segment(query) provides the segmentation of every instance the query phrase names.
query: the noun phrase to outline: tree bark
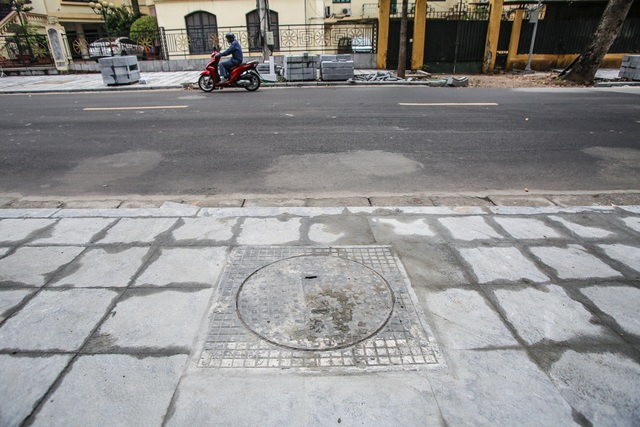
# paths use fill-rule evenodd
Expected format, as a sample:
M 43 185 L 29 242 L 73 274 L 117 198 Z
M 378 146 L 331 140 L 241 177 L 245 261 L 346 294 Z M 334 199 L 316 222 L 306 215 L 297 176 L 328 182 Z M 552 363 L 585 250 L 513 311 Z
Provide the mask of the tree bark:
M 398 66 L 397 75 L 401 78 L 405 78 L 406 66 L 406 57 L 407 53 L 406 49 L 407 33 L 407 26 L 408 4 L 408 0 L 402 0 L 402 10 L 401 19 L 399 47 Z
M 596 73 L 606 54 L 615 40 L 631 7 L 633 0 L 609 0 L 596 31 L 573 67 L 567 73 L 565 79 L 571 81 L 584 84 L 592 84 Z
M 141 16 L 141 14 L 138 0 L 131 0 L 131 4 L 133 13 L 136 19 Z

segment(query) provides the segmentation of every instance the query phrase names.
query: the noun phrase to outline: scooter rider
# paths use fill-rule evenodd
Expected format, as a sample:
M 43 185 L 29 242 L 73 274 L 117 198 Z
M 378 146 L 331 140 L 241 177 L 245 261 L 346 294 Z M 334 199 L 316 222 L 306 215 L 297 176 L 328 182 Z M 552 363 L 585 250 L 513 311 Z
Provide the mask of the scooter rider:
M 230 45 L 228 49 L 223 52 L 217 54 L 217 56 L 222 57 L 229 55 L 232 55 L 232 58 L 226 61 L 220 63 L 219 70 L 221 79 L 221 83 L 222 82 L 226 81 L 230 68 L 234 67 L 242 63 L 243 57 L 242 49 L 239 43 L 235 38 L 234 33 L 227 33 L 225 37 L 227 41 Z

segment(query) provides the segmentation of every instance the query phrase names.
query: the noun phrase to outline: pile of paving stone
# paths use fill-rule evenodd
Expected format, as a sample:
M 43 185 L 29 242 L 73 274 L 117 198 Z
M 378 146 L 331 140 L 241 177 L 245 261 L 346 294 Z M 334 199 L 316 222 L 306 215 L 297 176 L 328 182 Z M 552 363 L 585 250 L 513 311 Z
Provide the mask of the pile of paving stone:
M 418 81 L 429 86 L 440 87 L 444 87 L 448 86 L 453 87 L 465 87 L 469 86 L 469 79 L 466 77 L 453 77 L 432 79 L 430 74 L 427 73 L 406 79 L 406 80 L 399 77 L 392 71 L 375 71 L 377 72 L 363 73 L 356 74 L 350 81 L 353 82 L 375 82 L 412 81 Z
M 336 55 L 320 55 L 320 70 L 321 80 L 326 81 L 346 81 L 354 77 L 354 63 L 349 54 L 340 54 Z
M 623 59 L 619 73 L 619 77 L 627 79 L 636 81 L 640 81 L 640 55 L 626 55 Z
M 317 80 L 317 68 L 318 70 L 317 59 L 318 59 L 316 55 L 310 55 L 306 52 L 301 55 L 286 55 L 284 59 L 284 65 L 283 69 L 284 73 L 284 78 L 288 81 L 313 81 Z
M 377 71 L 370 73 L 363 73 L 357 74 L 353 76 L 354 81 L 365 81 L 369 82 L 380 81 L 399 81 L 404 80 L 399 77 L 394 73 L 390 71 Z

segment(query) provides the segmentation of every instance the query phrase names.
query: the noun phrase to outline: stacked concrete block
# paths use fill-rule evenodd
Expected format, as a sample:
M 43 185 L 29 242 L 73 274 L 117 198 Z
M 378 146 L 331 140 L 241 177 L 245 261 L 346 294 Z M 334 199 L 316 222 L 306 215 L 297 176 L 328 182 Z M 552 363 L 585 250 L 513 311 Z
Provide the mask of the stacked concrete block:
M 619 77 L 629 79 L 629 80 L 640 81 L 640 55 L 625 55 L 623 59 L 619 73 Z
M 264 62 L 258 64 L 257 69 L 258 73 L 262 74 L 264 73 L 268 73 L 270 72 L 270 68 L 268 60 Z
M 284 61 L 284 76 L 287 81 L 313 81 L 317 79 L 317 56 L 305 53 L 302 55 L 297 55 L 285 56 Z
M 119 57 L 99 58 L 100 70 L 103 78 L 103 82 L 107 85 L 118 85 L 135 83 L 140 80 L 140 73 L 136 56 L 123 56 Z
M 320 55 L 320 63 L 326 61 L 352 61 L 352 58 L 350 54 L 338 54 L 336 55 Z
M 321 61 L 321 79 L 324 81 L 345 81 L 354 78 L 354 62 L 341 60 L 342 61 Z
M 257 67 L 257 71 L 262 75 L 263 74 L 269 74 L 270 72 L 270 61 L 266 61 L 262 63 L 259 63 Z M 275 63 L 274 64 L 274 70 L 277 75 L 282 68 L 281 66 Z

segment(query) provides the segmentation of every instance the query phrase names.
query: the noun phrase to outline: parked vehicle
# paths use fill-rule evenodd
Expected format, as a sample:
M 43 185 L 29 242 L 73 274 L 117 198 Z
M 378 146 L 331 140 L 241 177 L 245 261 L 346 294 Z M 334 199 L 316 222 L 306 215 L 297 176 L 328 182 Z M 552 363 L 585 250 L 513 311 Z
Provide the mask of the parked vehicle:
M 337 54 L 362 53 L 373 53 L 373 48 L 371 40 L 369 37 L 361 36 L 352 37 L 341 37 L 338 42 Z
M 351 46 L 352 41 L 351 37 L 341 37 L 338 41 L 337 53 L 340 54 L 347 54 L 351 53 L 352 45 Z
M 111 38 L 102 38 L 95 41 L 89 45 L 89 50 L 90 58 L 96 60 L 103 57 L 118 56 L 134 55 L 142 59 L 145 55 L 144 48 L 131 39 L 123 37 L 117 38 L 113 37 Z
M 367 37 L 358 36 L 352 38 L 351 43 L 351 48 L 354 53 L 371 53 L 373 50 L 371 39 Z
M 225 87 L 243 87 L 249 91 L 256 91 L 260 86 L 260 76 L 256 69 L 259 62 L 256 60 L 241 64 L 235 67 L 230 69 L 228 79 L 221 84 L 218 67 L 221 58 L 217 56 L 218 52 L 214 50 L 212 54 L 212 58 L 207 65 L 204 71 L 202 71 L 198 81 L 198 85 L 200 89 L 206 92 L 210 92 L 216 88 L 221 89 Z

